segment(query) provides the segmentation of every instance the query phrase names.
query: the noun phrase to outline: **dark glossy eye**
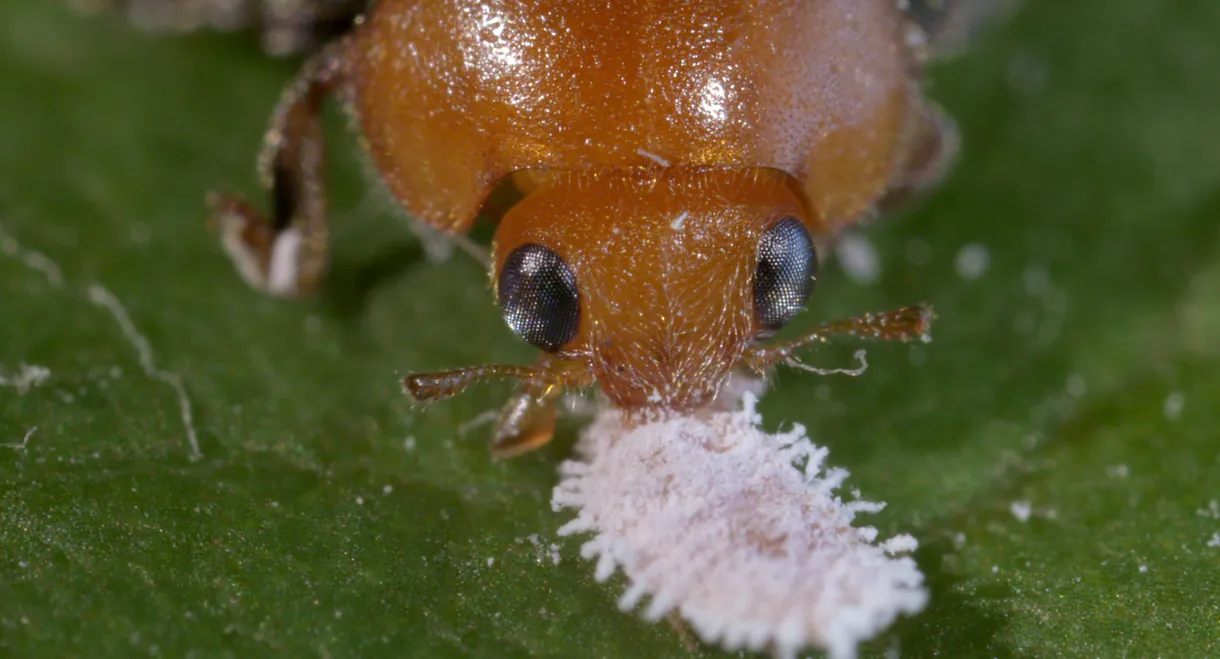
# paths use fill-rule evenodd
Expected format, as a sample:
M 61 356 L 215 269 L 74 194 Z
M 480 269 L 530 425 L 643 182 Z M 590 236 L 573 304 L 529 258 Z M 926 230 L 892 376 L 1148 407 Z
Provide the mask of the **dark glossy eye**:
M 801 310 L 812 292 L 817 272 L 817 257 L 811 237 L 802 222 L 791 216 L 779 221 L 763 235 L 759 248 L 757 265 L 754 282 L 754 300 L 756 317 L 761 325 L 768 330 L 777 330 Z
M 571 270 L 556 252 L 541 244 L 529 243 L 516 248 L 506 259 L 499 274 L 498 297 L 506 322 L 515 333 L 527 342 L 545 351 L 554 352 L 577 335 L 580 317 L 580 302 L 575 277 Z

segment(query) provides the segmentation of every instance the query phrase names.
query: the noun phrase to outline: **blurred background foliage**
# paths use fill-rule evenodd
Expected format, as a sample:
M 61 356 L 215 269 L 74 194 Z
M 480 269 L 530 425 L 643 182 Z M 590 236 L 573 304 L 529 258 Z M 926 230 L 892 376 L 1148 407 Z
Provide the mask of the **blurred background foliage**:
M 395 381 L 401 371 L 531 358 L 498 318 L 483 271 L 469 258 L 430 264 L 398 214 L 363 181 L 352 141 L 335 115 L 336 264 L 318 300 L 288 304 L 255 296 L 238 281 L 203 223 L 202 192 L 217 185 L 254 193 L 253 159 L 268 112 L 296 64 L 264 57 L 251 35 L 150 37 L 111 17 L 83 18 L 48 0 L 9 0 L 0 5 L 0 229 L 0 257 L 42 252 L 63 268 L 60 287 L 16 258 L 0 258 L 0 376 L 11 379 L 25 363 L 50 369 L 40 387 L 0 387 L 0 441 L 18 444 L 0 448 L 0 653 L 12 656 L 668 656 L 689 656 L 668 625 L 649 626 L 613 605 L 622 583 L 596 585 L 574 539 L 558 539 L 548 496 L 580 423 L 569 419 L 555 444 L 508 463 L 487 456 L 485 429 L 456 430 L 503 400 L 505 389 L 490 387 L 424 410 L 409 407 Z M 872 520 L 884 533 L 912 532 L 933 594 L 928 610 L 882 635 L 867 652 L 923 656 L 1215 656 L 1220 620 L 1220 253 L 1220 4 L 1210 0 L 1029 0 L 1016 16 L 981 35 L 972 51 L 935 67 L 930 89 L 961 123 L 965 147 L 954 176 L 919 208 L 868 229 L 857 246 L 875 249 L 880 269 L 874 282 L 830 265 L 803 324 L 928 299 L 942 315 L 932 345 L 874 347 L 868 374 L 852 380 L 784 373 L 762 407 L 770 423 L 803 422 L 864 496 L 891 504 Z M 85 292 L 102 283 L 124 303 L 162 368 L 180 375 L 192 403 L 204 460 L 190 462 L 176 395 L 164 382 L 145 376 L 129 337 Z M 826 365 L 850 360 L 849 347 L 817 354 Z

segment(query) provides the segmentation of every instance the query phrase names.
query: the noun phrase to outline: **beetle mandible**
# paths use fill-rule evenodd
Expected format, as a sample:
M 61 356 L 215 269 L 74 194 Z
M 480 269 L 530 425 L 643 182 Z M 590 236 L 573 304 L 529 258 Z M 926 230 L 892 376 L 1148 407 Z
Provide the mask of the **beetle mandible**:
M 266 217 L 239 197 L 209 196 L 226 248 L 244 279 L 260 290 L 280 296 L 306 295 L 316 287 L 327 265 L 328 235 L 320 109 L 326 97 L 339 97 L 358 120 L 371 161 L 406 212 L 455 235 L 468 231 L 493 188 L 510 179 L 524 195 L 498 222 L 492 250 L 492 285 L 509 327 L 543 352 L 533 366 L 493 365 L 408 376 L 403 385 L 416 400 L 442 399 L 482 380 L 508 377 L 520 381 L 495 430 L 493 453 L 510 456 L 545 443 L 554 431 L 554 401 L 564 388 L 599 384 L 610 402 L 626 410 L 694 411 L 711 404 L 728 373 L 740 366 L 762 374 L 778 363 L 795 363 L 795 350 L 839 332 L 900 341 L 924 334 L 932 318 L 929 308 L 915 307 L 823 325 L 790 342 L 766 344 L 765 340 L 804 307 L 817 276 L 816 237 L 825 236 L 924 188 L 942 176 L 956 148 L 954 126 L 919 88 L 923 62 L 910 36 L 911 25 L 895 0 L 711 0 L 659 2 L 640 0 L 380 0 L 344 36 L 310 58 L 274 114 L 260 166 L 274 205 Z

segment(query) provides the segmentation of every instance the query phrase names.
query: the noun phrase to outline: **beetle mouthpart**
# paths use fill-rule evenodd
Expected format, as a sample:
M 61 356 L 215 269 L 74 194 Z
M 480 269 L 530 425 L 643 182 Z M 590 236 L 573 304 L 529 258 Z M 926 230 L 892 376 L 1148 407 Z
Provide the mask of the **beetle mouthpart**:
M 803 362 L 795 355 L 791 357 L 784 363 L 788 366 L 819 375 L 845 375 L 856 377 L 864 374 L 868 370 L 867 353 L 865 349 L 859 349 L 854 354 L 854 359 L 858 365 L 854 367 L 844 368 L 823 368 L 810 365 Z
M 502 459 L 515 457 L 538 448 L 549 442 L 554 434 L 556 419 L 554 400 L 557 396 L 559 390 L 553 387 L 539 394 L 532 392 L 529 383 L 523 383 L 518 392 L 509 401 L 500 413 L 490 448 L 493 457 Z

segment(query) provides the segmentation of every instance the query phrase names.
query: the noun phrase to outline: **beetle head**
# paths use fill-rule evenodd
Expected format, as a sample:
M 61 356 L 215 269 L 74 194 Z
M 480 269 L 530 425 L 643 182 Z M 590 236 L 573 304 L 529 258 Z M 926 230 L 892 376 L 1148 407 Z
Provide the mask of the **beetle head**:
M 494 277 L 497 297 L 509 326 L 521 337 L 563 362 L 584 369 L 619 407 L 686 410 L 705 404 L 754 340 L 772 332 L 803 307 L 816 275 L 816 258 L 809 232 L 818 226 L 809 220 L 788 175 L 765 169 L 730 171 L 671 167 L 594 174 L 568 173 L 554 175 L 507 213 L 496 234 Z

